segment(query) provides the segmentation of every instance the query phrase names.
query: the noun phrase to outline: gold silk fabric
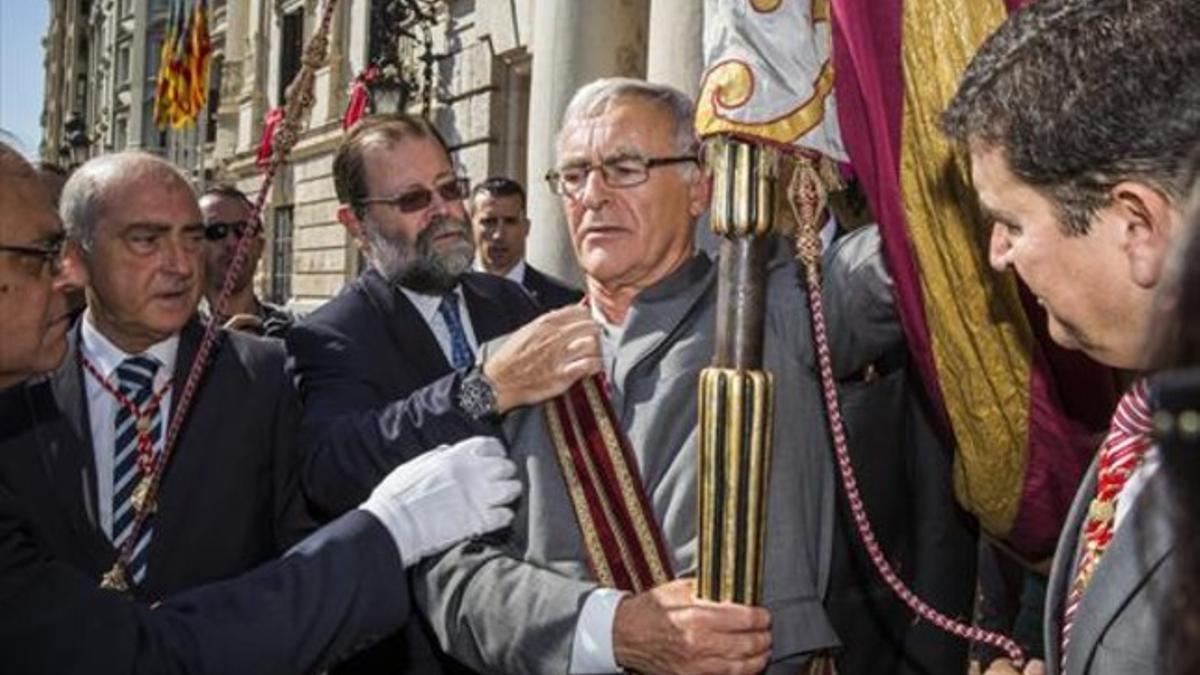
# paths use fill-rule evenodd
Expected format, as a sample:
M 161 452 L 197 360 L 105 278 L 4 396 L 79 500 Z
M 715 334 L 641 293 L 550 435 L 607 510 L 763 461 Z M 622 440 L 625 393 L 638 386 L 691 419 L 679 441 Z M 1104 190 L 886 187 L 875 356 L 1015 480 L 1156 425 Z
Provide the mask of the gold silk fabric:
M 956 90 L 961 75 L 979 45 L 1008 16 L 1003 0 L 908 0 L 904 2 L 902 52 L 905 80 L 900 185 L 910 240 L 916 258 L 937 374 L 957 444 L 954 465 L 954 487 L 960 504 L 979 517 L 985 530 L 1002 537 L 1010 531 L 1017 514 L 1028 456 L 1029 386 L 1033 337 L 1011 275 L 998 276 L 988 266 L 985 252 L 990 228 L 982 222 L 970 180 L 968 158 L 956 152 L 939 129 L 939 117 Z

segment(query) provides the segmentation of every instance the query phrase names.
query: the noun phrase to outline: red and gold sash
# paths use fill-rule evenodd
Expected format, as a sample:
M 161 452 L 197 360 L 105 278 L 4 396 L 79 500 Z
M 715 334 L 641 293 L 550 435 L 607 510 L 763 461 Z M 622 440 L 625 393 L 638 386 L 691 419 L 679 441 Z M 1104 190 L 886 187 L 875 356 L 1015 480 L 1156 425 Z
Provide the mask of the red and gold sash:
M 616 419 L 608 395 L 604 375 L 598 374 L 579 381 L 560 396 L 546 403 L 543 408 L 560 467 L 582 536 L 590 567 L 596 580 L 602 585 L 636 593 L 658 586 L 674 577 L 661 529 L 652 511 L 626 435 Z

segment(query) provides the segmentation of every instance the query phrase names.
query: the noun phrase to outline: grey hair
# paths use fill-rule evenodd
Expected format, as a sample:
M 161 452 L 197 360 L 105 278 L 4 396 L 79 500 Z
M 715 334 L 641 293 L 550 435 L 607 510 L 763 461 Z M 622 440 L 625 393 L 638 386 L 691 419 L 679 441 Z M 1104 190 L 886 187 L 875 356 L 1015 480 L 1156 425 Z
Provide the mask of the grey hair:
M 1096 211 L 1109 203 L 1112 187 L 1127 179 L 1146 183 L 1177 203 L 1187 193 L 1183 173 L 1188 151 L 1200 136 L 1200 2 L 1192 0 L 1039 0 L 1011 16 L 981 47 L 963 75 L 957 93 L 942 117 L 942 127 L 951 138 L 971 148 L 990 147 L 1000 149 L 1014 174 L 1046 195 L 1058 208 L 1064 233 L 1086 235 Z
M 693 125 L 694 107 L 691 98 L 673 87 L 630 78 L 614 77 L 598 79 L 580 88 L 566 107 L 557 140 L 557 146 L 560 150 L 565 130 L 572 123 L 604 114 L 621 99 L 633 99 L 647 102 L 657 106 L 669 114 L 674 123 L 675 143 L 678 154 L 695 154 L 699 148 Z
M 106 193 L 115 185 L 128 181 L 159 181 L 160 185 L 173 182 L 177 182 L 188 189 L 192 189 L 185 175 L 171 163 L 155 155 L 138 151 L 125 151 L 94 157 L 75 170 L 63 187 L 59 210 L 68 237 L 78 242 L 84 250 L 90 251 L 94 242 L 95 229 L 106 208 Z

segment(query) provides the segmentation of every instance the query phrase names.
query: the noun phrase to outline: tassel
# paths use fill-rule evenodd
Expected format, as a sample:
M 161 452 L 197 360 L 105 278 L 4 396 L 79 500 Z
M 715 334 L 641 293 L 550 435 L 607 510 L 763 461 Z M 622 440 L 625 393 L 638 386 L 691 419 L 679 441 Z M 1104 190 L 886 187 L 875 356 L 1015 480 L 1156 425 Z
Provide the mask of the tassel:
M 377 66 L 371 65 L 358 75 L 354 80 L 351 86 L 349 101 L 342 123 L 342 127 L 344 131 L 349 129 L 363 117 L 370 101 L 369 86 L 376 80 L 379 70 Z
M 256 163 L 259 168 L 264 169 L 270 165 L 273 154 L 274 138 L 277 129 L 284 117 L 284 109 L 278 106 L 267 113 L 264 122 L 264 128 L 257 154 Z

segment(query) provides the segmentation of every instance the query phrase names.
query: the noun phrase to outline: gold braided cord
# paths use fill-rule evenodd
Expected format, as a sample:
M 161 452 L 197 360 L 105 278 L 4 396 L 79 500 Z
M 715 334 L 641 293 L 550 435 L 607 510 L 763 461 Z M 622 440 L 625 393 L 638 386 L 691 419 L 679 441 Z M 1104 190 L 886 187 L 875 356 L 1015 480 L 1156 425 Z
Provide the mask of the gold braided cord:
M 1027 463 L 1032 335 L 1013 280 L 994 276 L 985 259 L 987 233 L 977 210 L 963 158 L 956 155 L 938 127 L 938 118 L 956 89 L 961 73 L 981 42 L 1008 15 L 1001 0 L 918 0 L 903 3 L 903 66 L 906 73 L 900 173 L 901 195 L 922 286 L 925 311 L 938 378 L 958 446 L 954 466 L 954 484 L 959 503 L 979 517 L 985 529 L 1001 538 L 1009 533 L 1016 517 Z

